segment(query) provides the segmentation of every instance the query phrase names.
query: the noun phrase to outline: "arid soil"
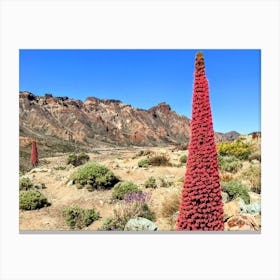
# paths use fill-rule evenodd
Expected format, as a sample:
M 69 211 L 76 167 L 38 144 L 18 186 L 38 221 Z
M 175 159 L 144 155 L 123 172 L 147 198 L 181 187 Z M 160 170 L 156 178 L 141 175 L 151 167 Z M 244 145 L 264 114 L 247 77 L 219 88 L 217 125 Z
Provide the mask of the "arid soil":
M 69 230 L 62 214 L 64 208 L 71 205 L 76 205 L 88 209 L 93 207 L 99 211 L 101 216 L 99 220 L 94 222 L 89 226 L 82 230 L 96 231 L 101 226 L 105 219 L 113 215 L 113 209 L 118 202 L 114 201 L 111 196 L 112 190 L 97 190 L 90 192 L 85 189 L 77 189 L 74 184 L 71 186 L 67 185 L 70 174 L 77 168 L 70 165 L 66 165 L 67 154 L 58 157 L 45 158 L 39 167 L 43 171 L 27 174 L 35 185 L 44 183 L 46 188 L 40 191 L 48 198 L 52 205 L 38 210 L 28 211 L 24 211 L 20 210 L 19 227 L 21 231 L 27 230 L 46 231 L 50 231 Z M 151 150 L 158 154 L 165 154 L 170 158 L 170 162 L 176 166 L 139 168 L 137 162 L 146 156 L 136 156 L 141 149 L 101 151 L 89 154 L 91 160 L 93 160 L 110 168 L 121 180 L 130 181 L 136 184 L 145 192 L 151 192 L 152 196 L 150 208 L 156 213 L 156 223 L 159 230 L 173 230 L 175 226 L 170 224 L 169 220 L 160 216 L 161 206 L 167 195 L 174 193 L 179 193 L 182 187 L 182 178 L 185 173 L 185 164 L 179 165 L 179 159 L 187 151 L 174 151 L 170 148 L 142 148 L 141 150 Z M 155 189 L 148 189 L 144 187 L 144 183 L 151 175 L 157 179 L 164 178 L 166 182 L 171 182 L 173 186 L 165 187 L 159 187 Z

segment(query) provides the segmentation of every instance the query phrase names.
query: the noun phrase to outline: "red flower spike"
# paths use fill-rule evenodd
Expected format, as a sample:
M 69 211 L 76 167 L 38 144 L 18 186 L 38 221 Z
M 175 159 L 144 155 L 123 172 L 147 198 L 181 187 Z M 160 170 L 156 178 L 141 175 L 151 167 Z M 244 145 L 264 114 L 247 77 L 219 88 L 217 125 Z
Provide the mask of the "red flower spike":
M 205 73 L 204 58 L 202 52 L 196 55 L 192 104 L 191 137 L 189 148 L 189 153 L 187 162 L 187 166 L 177 222 L 177 230 L 200 230 L 211 231 L 215 230 L 220 231 L 224 229 L 223 212 L 223 207 L 219 177 L 217 155 L 216 147 L 213 128 L 212 116 L 209 98 L 209 91 L 208 82 Z
M 31 163 L 32 167 L 36 167 L 37 166 L 39 161 L 38 162 L 38 158 L 37 145 L 35 140 L 33 140 L 32 143 L 31 158 Z

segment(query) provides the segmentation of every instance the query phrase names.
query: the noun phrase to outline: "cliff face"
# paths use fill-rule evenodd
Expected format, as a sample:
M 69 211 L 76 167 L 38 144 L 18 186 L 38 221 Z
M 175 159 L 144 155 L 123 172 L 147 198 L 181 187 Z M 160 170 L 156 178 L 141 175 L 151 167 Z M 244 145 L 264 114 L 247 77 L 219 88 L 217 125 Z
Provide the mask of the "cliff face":
M 118 100 L 99 99 L 94 97 L 90 97 L 84 102 L 66 97 L 54 97 L 50 94 L 40 97 L 28 92 L 20 92 L 19 99 L 19 111 L 20 133 L 22 141 L 26 141 L 26 137 L 43 139 L 48 138 L 78 142 L 85 145 L 96 147 L 109 145 L 125 146 L 132 145 L 147 146 L 164 145 L 180 143 L 184 143 L 190 138 L 190 120 L 172 110 L 169 105 L 165 103 L 161 103 L 147 110 L 139 109 L 123 103 Z M 219 133 L 215 135 L 217 140 L 226 140 L 227 136 Z

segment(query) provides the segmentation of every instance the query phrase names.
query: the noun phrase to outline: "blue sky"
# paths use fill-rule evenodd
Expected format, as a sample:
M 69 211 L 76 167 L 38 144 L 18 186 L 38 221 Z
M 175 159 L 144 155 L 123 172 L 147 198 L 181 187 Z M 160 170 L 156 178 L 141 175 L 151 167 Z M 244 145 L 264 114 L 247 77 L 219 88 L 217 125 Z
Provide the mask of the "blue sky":
M 191 114 L 191 107 L 193 83 L 194 63 L 196 51 L 203 51 L 205 60 L 206 74 L 209 82 L 211 103 L 214 126 L 214 130 L 220 132 L 226 132 L 234 130 L 240 133 L 250 133 L 254 131 L 260 131 L 260 101 L 261 97 L 260 88 L 260 72 L 261 54 L 260 50 L 196 50 L 20 50 L 19 91 L 29 91 L 37 95 L 43 95 L 48 92 L 56 96 L 66 96 L 84 101 L 87 97 L 92 96 L 99 98 L 116 99 L 120 100 L 135 107 L 147 109 L 161 102 L 169 103 L 173 110 L 190 118 Z

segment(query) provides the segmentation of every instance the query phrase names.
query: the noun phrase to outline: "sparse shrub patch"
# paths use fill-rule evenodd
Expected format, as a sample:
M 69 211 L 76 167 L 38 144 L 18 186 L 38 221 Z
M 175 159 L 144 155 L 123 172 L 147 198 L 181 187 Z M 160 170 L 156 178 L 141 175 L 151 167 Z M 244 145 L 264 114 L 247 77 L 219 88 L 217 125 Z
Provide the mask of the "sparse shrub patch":
M 157 178 L 159 179 L 159 187 L 164 188 L 170 187 L 174 185 L 174 182 L 172 182 L 162 177 Z
M 95 162 L 89 162 L 79 167 L 70 177 L 70 179 L 74 181 L 72 182 L 78 186 L 76 187 L 82 188 L 86 186 L 87 186 L 87 189 L 91 191 L 97 189 L 109 189 L 113 187 L 119 180 L 118 179 L 113 173 L 113 172 L 106 167 Z
M 38 191 L 34 190 L 29 190 L 23 191 L 25 190 L 21 191 L 20 190 L 19 201 L 19 208 L 23 210 L 32 210 L 39 209 L 45 206 L 49 206 L 50 204 L 47 200 L 47 199 L 43 194 Z
M 261 193 L 261 168 L 260 164 L 256 164 L 258 165 L 250 165 L 247 169 L 243 170 L 241 174 L 241 178 L 249 181 L 251 185 L 251 190 L 257 193 Z
M 229 198 L 230 200 L 235 199 L 239 197 L 243 199 L 246 204 L 249 204 L 250 202 L 250 197 L 248 193 L 248 189 L 242 184 L 240 182 L 234 181 L 230 181 L 221 184 L 222 188 L 222 191 L 227 193 L 229 196 Z
M 31 188 L 32 188 L 33 185 L 30 179 L 31 178 L 26 177 L 22 177 L 21 179 L 20 177 L 19 184 L 19 190 L 27 190 Z
M 239 159 L 234 156 L 223 156 L 219 155 L 218 158 L 219 169 L 223 171 L 225 171 L 235 173 L 240 169 L 242 168 L 242 163 Z
M 148 202 L 150 201 L 151 195 L 146 193 L 141 193 L 133 192 L 126 195 L 122 204 L 119 205 L 114 209 L 114 213 L 113 217 L 106 219 L 102 226 L 101 226 L 100 230 L 114 230 L 123 231 L 128 221 L 133 218 L 142 217 L 152 221 L 155 219 L 155 214 L 149 209 Z
M 156 179 L 155 178 L 151 176 L 151 177 L 148 178 L 148 179 L 144 184 L 145 187 L 148 188 L 155 188 L 157 187 L 156 183 Z
M 93 208 L 94 209 L 84 209 L 78 206 L 71 206 L 63 210 L 63 214 L 66 219 L 66 222 L 70 229 L 81 229 L 91 224 L 95 221 L 99 219 L 100 217 L 99 213 Z
M 181 156 L 179 160 L 181 162 L 179 163 L 185 164 L 187 160 L 187 155 L 185 154 Z
M 114 187 L 112 191 L 112 197 L 116 199 L 120 199 L 120 200 L 124 198 L 124 196 L 130 193 L 135 192 L 139 193 L 143 192 L 138 188 L 139 187 L 131 182 L 118 182 Z
M 170 160 L 166 155 L 162 154 L 161 155 L 157 155 L 153 156 L 150 158 L 149 159 L 149 164 L 153 166 L 170 166 Z
M 149 165 L 149 160 L 147 158 L 140 160 L 138 163 L 138 167 L 148 167 Z
M 72 153 L 71 155 L 70 153 L 66 161 L 66 164 L 71 164 L 76 167 L 77 166 L 84 164 L 88 161 L 89 161 L 90 158 L 89 157 L 86 153 L 82 152 L 83 153 L 76 154 Z

